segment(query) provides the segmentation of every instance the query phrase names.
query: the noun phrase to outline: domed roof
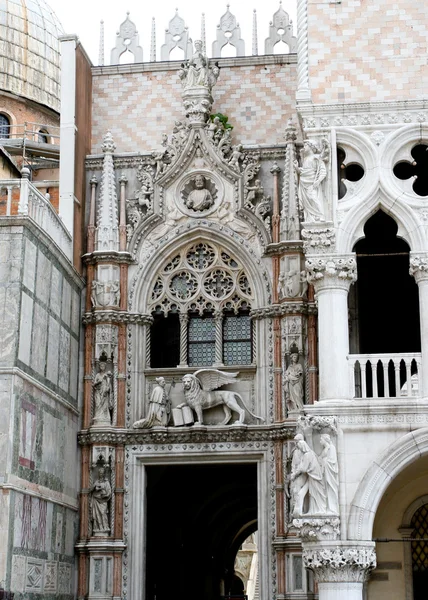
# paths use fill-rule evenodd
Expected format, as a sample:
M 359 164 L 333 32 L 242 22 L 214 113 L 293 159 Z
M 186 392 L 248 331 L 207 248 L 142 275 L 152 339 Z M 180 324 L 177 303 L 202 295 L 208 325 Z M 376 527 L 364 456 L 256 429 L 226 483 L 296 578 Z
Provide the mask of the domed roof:
M 60 56 L 59 37 L 63 32 L 62 26 L 53 11 L 44 0 L 0 0 L 0 89 L 30 99 L 59 111 L 60 73 Z

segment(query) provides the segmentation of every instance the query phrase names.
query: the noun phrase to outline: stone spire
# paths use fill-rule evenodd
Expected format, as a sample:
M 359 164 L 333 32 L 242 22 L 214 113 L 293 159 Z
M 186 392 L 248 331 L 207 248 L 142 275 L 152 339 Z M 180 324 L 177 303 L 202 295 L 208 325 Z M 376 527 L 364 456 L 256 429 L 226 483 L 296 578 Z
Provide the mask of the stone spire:
M 287 145 L 284 169 L 284 173 L 282 197 L 282 207 L 280 227 L 281 240 L 296 240 L 300 239 L 300 229 L 299 206 L 297 192 L 297 178 L 294 165 L 296 158 L 296 149 L 295 145 L 297 137 L 296 129 L 291 119 L 289 118 L 285 132 L 285 140 Z
M 205 13 L 202 13 L 201 18 L 201 34 L 202 50 L 205 55 L 206 53 L 206 36 L 205 17 Z
M 156 59 L 156 30 L 155 19 L 153 16 L 152 20 L 151 37 L 151 42 L 150 61 L 155 63 Z
M 104 65 L 104 22 L 102 19 L 100 22 L 100 27 L 99 48 L 99 56 L 98 63 L 100 66 Z
M 258 46 L 257 25 L 257 16 L 256 9 L 254 9 L 253 12 L 253 20 L 252 41 L 252 55 L 257 57 L 258 53 Z
M 113 156 L 116 146 L 113 140 L 112 134 L 109 130 L 103 139 L 102 149 L 104 156 L 99 198 L 98 199 L 97 225 L 96 232 L 96 250 L 106 252 L 119 250 L 118 212 L 117 203 L 117 196 Z

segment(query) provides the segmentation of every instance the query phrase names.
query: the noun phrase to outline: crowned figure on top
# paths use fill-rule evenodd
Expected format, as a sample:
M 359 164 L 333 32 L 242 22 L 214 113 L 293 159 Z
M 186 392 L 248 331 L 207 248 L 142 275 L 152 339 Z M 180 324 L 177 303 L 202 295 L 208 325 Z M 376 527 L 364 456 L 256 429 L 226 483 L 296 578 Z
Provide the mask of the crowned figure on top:
M 180 69 L 179 74 L 184 90 L 201 87 L 209 90 L 210 91 L 215 84 L 219 74 L 219 68 L 217 64 L 210 68 L 208 59 L 203 49 L 202 41 L 196 40 L 194 44 L 195 48 L 193 55 L 187 62 L 182 64 Z

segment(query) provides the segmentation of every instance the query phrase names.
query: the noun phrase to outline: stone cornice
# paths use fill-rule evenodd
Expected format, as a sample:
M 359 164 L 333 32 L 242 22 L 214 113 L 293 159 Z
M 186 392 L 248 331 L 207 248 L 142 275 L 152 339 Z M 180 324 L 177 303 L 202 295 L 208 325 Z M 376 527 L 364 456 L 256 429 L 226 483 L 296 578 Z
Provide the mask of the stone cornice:
M 150 314 L 136 313 L 130 313 L 125 311 L 113 310 L 93 310 L 92 312 L 88 312 L 83 315 L 82 320 L 83 325 L 102 323 L 133 324 L 151 325 L 153 322 L 153 318 Z
M 303 242 L 300 240 L 286 240 L 275 243 L 271 243 L 266 246 L 264 250 L 264 256 L 269 257 L 271 256 L 282 255 L 286 253 L 294 253 L 303 251 Z
M 239 426 L 213 427 L 207 426 L 178 428 L 168 427 L 160 427 L 149 430 L 128 429 L 128 430 L 109 428 L 101 430 L 90 429 L 81 431 L 78 436 L 80 445 L 102 444 L 117 445 L 151 444 L 200 443 L 210 443 L 257 442 L 283 440 L 291 439 L 295 434 L 296 429 L 294 423 L 266 426 L 253 426 L 245 425 Z
M 257 320 L 281 317 L 291 314 L 304 314 L 306 315 L 317 314 L 317 308 L 315 303 L 309 303 L 305 301 L 299 302 L 284 302 L 280 304 L 274 304 L 270 306 L 253 309 L 250 313 L 251 319 Z
M 93 251 L 95 252 L 84 254 L 82 257 L 82 261 L 86 264 L 109 263 L 126 264 L 130 264 L 134 262 L 132 255 L 128 252 L 124 251 L 121 252 L 117 251 L 111 251 L 107 252 L 101 251 Z

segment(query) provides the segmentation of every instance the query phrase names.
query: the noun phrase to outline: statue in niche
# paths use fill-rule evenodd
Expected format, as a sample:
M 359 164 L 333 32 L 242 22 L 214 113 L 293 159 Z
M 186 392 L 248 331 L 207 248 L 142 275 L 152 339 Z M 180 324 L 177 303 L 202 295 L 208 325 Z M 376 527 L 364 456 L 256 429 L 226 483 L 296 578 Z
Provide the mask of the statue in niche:
M 210 69 L 207 56 L 204 54 L 201 40 L 196 40 L 194 43 L 195 48 L 192 56 L 187 63 L 183 63 L 179 71 L 179 76 L 182 81 L 183 87 L 186 90 L 190 88 L 204 87 L 210 90 L 216 82 L 219 74 L 219 67 L 216 65 Z
M 290 515 L 295 517 L 298 513 L 298 507 L 299 493 L 305 482 L 305 474 L 300 474 L 291 479 L 291 475 L 290 478 L 289 488 L 290 504 Z M 291 473 L 297 472 L 298 467 L 300 464 L 304 453 L 299 449 L 298 442 L 305 439 L 302 434 L 297 434 L 294 438 L 295 444 L 296 444 L 292 454 L 291 467 Z
M 298 362 L 299 356 L 298 352 L 292 352 L 290 355 L 290 363 L 286 370 L 284 375 L 285 385 L 285 397 L 289 412 L 290 411 L 302 410 L 304 405 L 303 366 Z
M 169 421 L 171 407 L 165 387 L 166 383 L 164 377 L 158 377 L 156 380 L 156 384 L 153 388 L 149 401 L 149 409 L 147 417 L 134 423 L 133 428 L 151 428 L 155 426 L 167 426 Z
M 320 443 L 323 449 L 319 457 L 326 493 L 327 507 L 327 512 L 335 515 L 339 514 L 339 508 L 338 489 L 339 485 L 338 478 L 338 465 L 336 449 L 331 439 L 329 434 L 323 434 L 320 438 Z
M 111 499 L 112 493 L 110 484 L 106 476 L 104 467 L 100 467 L 98 470 L 98 479 L 94 482 L 89 491 L 90 493 L 90 502 L 92 525 L 92 531 L 94 535 L 109 534 L 110 532 L 108 509 L 108 503 Z
M 197 419 L 196 424 L 203 425 L 203 411 L 218 406 L 222 406 L 225 414 L 225 417 L 221 425 L 227 425 L 232 417 L 232 411 L 237 413 L 239 417 L 235 424 L 243 424 L 245 419 L 245 410 L 254 418 L 264 422 L 264 419 L 252 413 L 246 405 L 241 395 L 236 392 L 227 390 L 224 391 L 217 389 L 228 384 L 236 383 L 236 378 L 239 373 L 228 373 L 214 369 L 201 369 L 192 374 L 188 374 L 184 375 L 182 380 L 184 393 L 186 402 L 176 407 L 181 408 L 187 405 L 196 413 Z
M 298 189 L 300 202 L 304 212 L 304 219 L 306 222 L 321 221 L 325 221 L 325 199 L 322 184 L 327 175 L 327 169 L 326 164 L 329 159 L 329 144 L 326 139 L 322 139 L 320 144 L 313 140 L 305 140 L 303 146 L 301 153 L 301 166 L 299 166 L 297 159 L 294 163 L 295 168 L 299 176 L 299 185 Z
M 205 177 L 202 175 L 196 175 L 193 181 L 194 181 L 195 188 L 189 193 L 185 202 L 186 206 L 191 209 L 195 211 L 200 211 L 205 210 L 209 208 L 214 204 L 214 200 L 210 191 L 207 189 Z
M 302 435 L 298 434 L 295 438 L 296 443 L 299 453 L 294 461 L 294 455 L 293 453 L 292 468 L 290 478 L 293 488 L 294 502 L 293 516 L 312 515 L 325 515 L 327 501 L 322 470 L 317 456 L 304 440 Z M 309 507 L 307 512 L 303 514 L 304 501 L 307 494 Z
M 106 371 L 106 360 L 100 360 L 99 367 L 99 371 L 95 376 L 93 381 L 94 397 L 94 412 L 93 423 L 102 424 L 100 423 L 111 425 L 112 420 L 111 416 L 111 412 L 113 409 L 113 396 L 112 375 L 111 371 Z

